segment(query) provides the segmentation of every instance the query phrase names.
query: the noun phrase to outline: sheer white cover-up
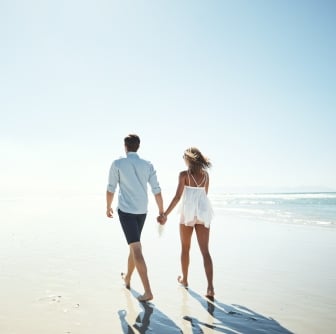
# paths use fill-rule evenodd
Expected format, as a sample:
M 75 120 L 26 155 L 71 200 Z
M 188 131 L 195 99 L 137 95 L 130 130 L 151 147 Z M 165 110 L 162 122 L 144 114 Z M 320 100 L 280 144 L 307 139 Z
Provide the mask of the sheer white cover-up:
M 209 228 L 213 215 L 213 210 L 210 202 L 208 198 L 204 187 L 197 187 L 185 186 L 178 212 L 181 216 L 180 221 L 181 224 L 185 224 L 187 226 L 193 226 L 197 223 L 202 223 L 205 227 Z

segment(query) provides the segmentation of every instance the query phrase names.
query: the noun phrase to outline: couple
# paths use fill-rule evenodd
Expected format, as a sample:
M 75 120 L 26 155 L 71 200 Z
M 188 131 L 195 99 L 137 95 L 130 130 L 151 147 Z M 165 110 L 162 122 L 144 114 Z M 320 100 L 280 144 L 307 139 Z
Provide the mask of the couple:
M 214 297 L 213 276 L 213 266 L 208 246 L 209 240 L 210 222 L 212 218 L 212 210 L 207 195 L 209 184 L 209 177 L 206 169 L 211 166 L 209 161 L 198 149 L 193 147 L 186 150 L 183 156 L 188 169 L 180 173 L 176 193 L 165 212 L 161 191 L 153 165 L 148 161 L 141 159 L 137 153 L 140 145 L 140 138 L 135 134 L 131 134 L 124 138 L 126 157 L 114 160 L 110 168 L 106 196 L 106 216 L 113 219 L 112 203 L 117 186 L 119 186 L 118 203 L 117 211 L 121 225 L 130 249 L 126 274 L 122 274 L 126 287 L 130 288 L 131 277 L 136 267 L 144 288 L 144 294 L 138 297 L 139 301 L 144 302 L 154 299 L 148 277 L 146 263 L 143 256 L 140 238 L 142 229 L 146 218 L 148 201 L 147 184 L 149 184 L 159 210 L 158 223 L 165 224 L 168 216 L 182 198 L 180 208 L 180 220 L 181 258 L 182 276 L 178 276 L 178 282 L 184 286 L 188 286 L 189 253 L 192 234 L 195 229 L 199 246 L 202 254 L 206 276 L 208 282 L 206 295 L 209 299 Z

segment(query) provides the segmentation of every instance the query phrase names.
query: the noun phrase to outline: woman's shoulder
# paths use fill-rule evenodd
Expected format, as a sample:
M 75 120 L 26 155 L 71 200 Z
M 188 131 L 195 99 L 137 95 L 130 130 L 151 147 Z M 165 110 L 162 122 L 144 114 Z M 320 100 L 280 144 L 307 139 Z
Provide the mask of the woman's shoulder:
M 181 179 L 182 178 L 186 178 L 188 174 L 188 171 L 186 170 L 184 170 L 179 173 L 179 178 Z
M 203 170 L 204 175 L 208 178 L 209 178 L 209 174 L 207 170 Z

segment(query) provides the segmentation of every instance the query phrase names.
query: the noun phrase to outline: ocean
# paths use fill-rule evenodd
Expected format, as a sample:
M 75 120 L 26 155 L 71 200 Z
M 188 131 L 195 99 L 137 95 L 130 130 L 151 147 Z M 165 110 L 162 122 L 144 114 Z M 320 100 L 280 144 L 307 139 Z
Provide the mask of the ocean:
M 336 227 L 336 192 L 315 192 L 293 193 L 229 193 L 218 189 L 214 189 L 209 192 L 209 196 L 214 210 L 215 216 L 230 215 L 248 220 L 269 222 L 320 226 L 334 228 Z M 88 203 L 92 210 L 101 213 L 101 205 L 105 203 L 105 198 L 103 194 L 83 194 L 80 196 L 61 194 L 43 198 L 42 196 L 22 197 L 11 196 L 11 197 L 0 196 L 0 210 L 6 215 L 6 212 L 14 210 L 19 207 L 21 212 L 32 211 L 42 212 L 46 211 L 51 207 L 74 205 L 77 209 L 82 206 L 87 207 Z M 149 214 L 155 214 L 157 210 L 156 205 L 150 193 L 149 195 Z M 169 193 L 163 193 L 165 205 L 168 205 L 172 197 Z M 5 221 L 7 216 L 3 216 Z
M 314 225 L 336 228 L 336 192 L 289 193 L 259 193 L 241 194 L 235 193 L 231 194 L 218 191 L 209 195 L 212 202 L 215 213 L 230 213 L 243 218 L 252 219 L 255 221 L 263 221 L 279 223 Z

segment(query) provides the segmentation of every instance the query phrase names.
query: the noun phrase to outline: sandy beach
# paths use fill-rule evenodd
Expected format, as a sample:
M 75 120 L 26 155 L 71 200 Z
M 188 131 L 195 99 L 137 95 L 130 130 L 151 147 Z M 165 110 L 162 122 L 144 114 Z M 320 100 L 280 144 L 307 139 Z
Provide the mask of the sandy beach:
M 83 334 L 90 333 L 155 333 L 159 334 L 182 333 L 281 333 L 330 334 L 335 332 L 336 292 L 336 270 L 334 260 L 336 253 L 336 230 L 332 228 L 272 223 L 246 220 L 218 211 L 212 224 L 211 247 L 214 264 L 215 301 L 210 301 L 204 298 L 206 286 L 202 262 L 195 238 L 192 246 L 189 286 L 187 290 L 177 284 L 176 278 L 180 272 L 177 216 L 173 212 L 161 234 L 155 220 L 156 212 L 150 209 L 143 234 L 143 247 L 155 299 L 150 303 L 139 303 L 135 297 L 142 292 L 138 276 L 134 275 L 131 290 L 125 289 L 120 274 L 125 268 L 128 251 L 117 218 L 111 221 L 104 217 L 104 197 L 63 198 L 57 196 L 53 201 L 42 199 L 9 199 L 1 201 L 2 229 L 0 236 L 0 279 L 1 291 L 0 314 L 0 334 L 46 333 L 50 334 L 63 333 Z

